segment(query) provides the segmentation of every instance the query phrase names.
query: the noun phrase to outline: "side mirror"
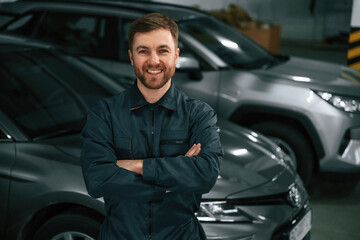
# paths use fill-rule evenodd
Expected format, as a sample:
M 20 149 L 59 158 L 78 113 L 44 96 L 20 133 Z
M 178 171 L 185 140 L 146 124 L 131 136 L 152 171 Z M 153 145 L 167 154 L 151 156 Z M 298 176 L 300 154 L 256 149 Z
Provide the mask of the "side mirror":
M 189 53 L 185 53 L 181 55 L 180 55 L 176 66 L 176 70 L 182 72 L 186 72 L 189 74 L 189 78 L 195 80 L 201 80 L 202 78 L 202 74 L 200 69 L 200 65 L 199 61 L 191 54 Z

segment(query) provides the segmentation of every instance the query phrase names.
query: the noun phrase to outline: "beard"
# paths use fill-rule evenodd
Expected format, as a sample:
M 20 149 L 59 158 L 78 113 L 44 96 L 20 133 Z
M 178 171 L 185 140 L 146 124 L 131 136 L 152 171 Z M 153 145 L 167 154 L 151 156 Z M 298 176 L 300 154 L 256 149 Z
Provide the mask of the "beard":
M 141 72 L 140 69 L 136 66 L 134 66 L 134 70 L 135 74 L 137 77 L 146 88 L 151 89 L 160 89 L 171 79 L 175 72 L 175 67 L 167 68 L 163 66 L 147 66 L 150 68 L 154 68 L 161 69 L 162 71 L 162 76 L 145 76 L 147 68 L 148 67 L 143 67 Z

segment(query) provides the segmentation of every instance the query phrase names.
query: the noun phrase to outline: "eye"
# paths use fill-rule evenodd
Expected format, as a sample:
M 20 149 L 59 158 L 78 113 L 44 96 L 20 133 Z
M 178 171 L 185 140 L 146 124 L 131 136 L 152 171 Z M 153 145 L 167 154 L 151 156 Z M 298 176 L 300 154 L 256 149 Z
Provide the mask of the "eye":
M 139 50 L 138 53 L 141 54 L 146 54 L 147 52 L 147 50 Z
M 168 53 L 170 51 L 167 49 L 160 49 L 160 51 L 158 52 L 163 53 Z

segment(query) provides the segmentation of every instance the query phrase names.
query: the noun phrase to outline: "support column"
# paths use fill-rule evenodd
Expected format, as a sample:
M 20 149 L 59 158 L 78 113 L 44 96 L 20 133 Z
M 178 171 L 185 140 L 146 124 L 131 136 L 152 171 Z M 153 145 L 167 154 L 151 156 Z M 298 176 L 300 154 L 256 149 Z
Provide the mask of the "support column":
M 355 69 L 360 70 L 360 0 L 353 0 L 352 14 L 351 21 L 351 31 L 349 37 L 349 48 L 347 56 L 348 62 L 348 66 Z

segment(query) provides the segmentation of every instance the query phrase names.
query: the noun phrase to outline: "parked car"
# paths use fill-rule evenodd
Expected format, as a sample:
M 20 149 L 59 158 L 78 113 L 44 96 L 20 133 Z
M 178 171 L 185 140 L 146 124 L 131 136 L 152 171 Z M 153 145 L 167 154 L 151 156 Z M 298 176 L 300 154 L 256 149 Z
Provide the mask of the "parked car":
M 148 12 L 163 12 L 176 19 L 180 30 L 179 42 L 180 54 L 178 68 L 173 80 L 183 92 L 207 102 L 217 111 L 220 117 L 258 131 L 270 137 L 280 145 L 296 162 L 298 172 L 307 186 L 310 182 L 312 175 L 318 171 L 360 173 L 360 90 L 360 72 L 343 66 L 295 57 L 273 55 L 246 37 L 242 33 L 204 12 L 190 8 L 154 2 L 116 1 L 18 1 L 14 3 L 5 3 L 0 6 L 0 12 L 18 15 L 13 21 L 1 28 L 1 31 L 16 36 L 25 36 L 55 44 L 86 59 L 114 76 L 128 75 L 134 77 L 128 58 L 127 32 L 132 21 L 136 18 Z
M 105 214 L 103 200 L 91 198 L 86 190 L 80 165 L 80 155 L 81 143 L 79 135 L 85 121 L 88 109 L 101 99 L 122 92 L 125 88 L 103 72 L 83 61 L 47 45 L 29 42 L 25 44 L 16 41 L 11 37 L 0 35 L 0 207 L 0 239 L 34 240 L 95 239 Z M 219 178 L 213 189 L 203 197 L 197 216 L 201 222 L 209 239 L 290 239 L 310 239 L 311 212 L 305 188 L 289 158 L 277 145 L 260 134 L 227 121 L 219 119 L 221 139 L 225 153 Z

